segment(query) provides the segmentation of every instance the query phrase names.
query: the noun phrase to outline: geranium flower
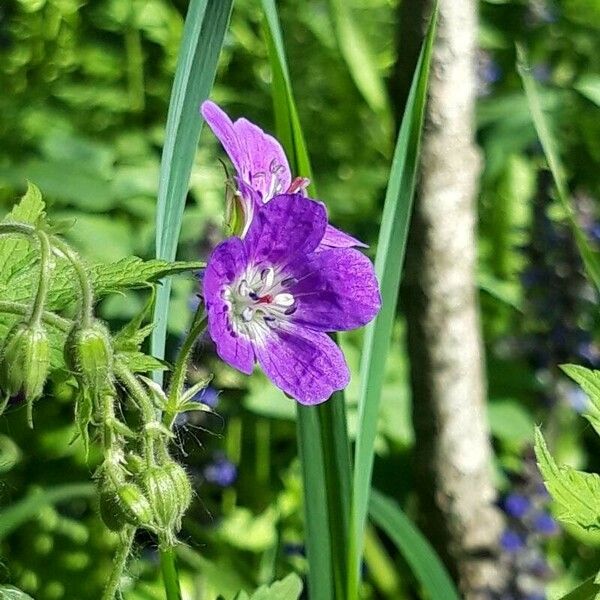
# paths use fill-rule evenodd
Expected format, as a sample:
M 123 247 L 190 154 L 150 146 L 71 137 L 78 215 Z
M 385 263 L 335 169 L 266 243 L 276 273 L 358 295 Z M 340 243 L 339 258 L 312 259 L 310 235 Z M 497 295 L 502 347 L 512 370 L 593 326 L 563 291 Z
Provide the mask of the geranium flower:
M 234 179 L 236 187 L 232 203 L 238 202 L 241 222 L 236 224 L 234 233 L 244 237 L 258 208 L 280 194 L 300 193 L 305 194 L 305 188 L 310 183 L 308 179 L 301 177 L 292 178 L 288 161 L 283 149 L 277 140 L 246 119 L 241 118 L 233 122 L 223 110 L 212 101 L 205 101 L 200 108 L 203 117 L 223 146 L 237 173 Z M 366 247 L 362 242 L 328 224 L 320 244 L 325 247 Z
M 232 237 L 220 243 L 210 256 L 203 279 L 203 293 L 208 315 L 208 328 L 218 354 L 224 361 L 246 374 L 251 374 L 256 361 L 275 385 L 302 404 L 316 404 L 327 400 L 333 392 L 344 388 L 349 383 L 349 373 L 343 354 L 327 333 L 353 329 L 364 325 L 374 318 L 380 307 L 380 295 L 373 267 L 368 258 L 354 248 L 319 248 L 328 226 L 325 205 L 297 194 L 279 194 L 257 210 L 244 238 Z

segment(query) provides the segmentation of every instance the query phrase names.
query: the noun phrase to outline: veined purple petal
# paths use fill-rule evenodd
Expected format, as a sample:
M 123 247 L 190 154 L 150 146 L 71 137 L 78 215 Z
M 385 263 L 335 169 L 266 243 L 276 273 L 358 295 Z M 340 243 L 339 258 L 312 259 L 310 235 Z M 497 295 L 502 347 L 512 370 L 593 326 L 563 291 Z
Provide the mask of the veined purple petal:
M 249 259 L 256 263 L 268 262 L 274 265 L 285 265 L 292 261 L 297 256 L 302 256 L 313 251 L 317 247 L 323 236 L 327 222 L 326 210 L 323 204 L 309 199 L 300 194 L 283 194 L 276 197 L 257 211 L 245 239 Z
M 285 153 L 277 140 L 252 123 L 243 118 L 232 122 L 225 112 L 214 103 L 210 101 L 202 103 L 201 111 L 204 118 L 222 144 L 237 171 L 240 178 L 260 194 L 262 202 L 267 202 L 274 196 L 287 190 L 291 182 L 291 174 Z
M 321 250 L 323 246 L 335 248 L 368 247 L 367 245 L 346 233 L 328 224 L 323 238 L 321 242 Z
M 255 361 L 254 351 L 250 341 L 236 333 L 232 327 L 228 305 L 222 295 L 224 286 L 233 282 L 243 273 L 247 263 L 247 257 L 243 242 L 238 238 L 232 237 L 219 244 L 215 249 L 209 259 L 203 280 L 203 291 L 208 317 L 208 329 L 211 339 L 215 342 L 217 353 L 221 359 L 246 374 L 251 374 Z
M 357 250 L 349 248 L 324 249 L 312 254 L 292 266 L 291 271 L 298 280 L 288 291 L 297 299 L 297 309 L 293 316 L 294 323 L 322 331 L 343 331 L 361 327 L 373 319 L 380 309 L 381 301 L 378 282 L 371 261 Z
M 265 344 L 256 348 L 257 359 L 265 373 L 277 387 L 302 404 L 312 405 L 322 403 L 330 397 L 333 392 L 345 388 L 349 382 L 350 376 L 344 357 L 340 349 L 326 334 L 295 326 L 285 329 L 275 330 Z

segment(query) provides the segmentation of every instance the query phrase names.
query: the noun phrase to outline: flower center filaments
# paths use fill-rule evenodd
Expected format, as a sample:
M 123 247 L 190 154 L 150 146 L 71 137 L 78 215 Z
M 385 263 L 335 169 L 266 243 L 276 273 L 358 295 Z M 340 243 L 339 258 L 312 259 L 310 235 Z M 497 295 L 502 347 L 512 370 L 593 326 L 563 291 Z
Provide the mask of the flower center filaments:
M 252 266 L 235 282 L 224 289 L 222 294 L 230 314 L 230 321 L 233 331 L 257 342 L 265 340 L 272 328 L 282 324 L 296 311 L 297 306 L 296 299 L 288 290 L 295 280 L 278 271 L 272 267 Z

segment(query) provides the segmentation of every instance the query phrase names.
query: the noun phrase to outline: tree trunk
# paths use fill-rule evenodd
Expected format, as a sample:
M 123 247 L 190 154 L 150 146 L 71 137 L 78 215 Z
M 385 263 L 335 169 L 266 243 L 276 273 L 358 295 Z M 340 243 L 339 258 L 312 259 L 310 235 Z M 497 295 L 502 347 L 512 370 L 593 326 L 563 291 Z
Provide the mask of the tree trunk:
M 494 504 L 495 496 L 491 467 L 491 445 L 485 411 L 485 369 L 475 275 L 476 259 L 475 231 L 477 186 L 481 161 L 474 139 L 474 108 L 476 96 L 475 65 L 477 25 L 476 0 L 440 0 L 438 30 L 434 49 L 426 124 L 423 140 L 419 184 L 408 247 L 404 301 L 406 310 L 416 444 L 416 481 L 423 527 L 459 583 L 464 598 L 469 600 L 489 598 L 491 590 L 500 589 L 504 578 L 497 556 L 503 518 Z M 414 38 L 422 39 L 424 14 L 431 8 L 427 0 L 404 0 L 402 4 L 398 96 L 401 100 L 406 97 L 408 61 L 416 58 Z

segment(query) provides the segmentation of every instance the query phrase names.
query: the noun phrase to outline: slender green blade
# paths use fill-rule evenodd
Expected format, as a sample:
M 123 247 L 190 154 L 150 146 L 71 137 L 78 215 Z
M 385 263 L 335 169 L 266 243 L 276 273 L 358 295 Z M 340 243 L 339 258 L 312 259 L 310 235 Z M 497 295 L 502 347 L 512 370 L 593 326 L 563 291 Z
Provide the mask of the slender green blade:
M 600 256 L 591 247 L 584 233 L 578 225 L 569 199 L 569 195 L 564 168 L 560 160 L 555 138 L 543 109 L 537 84 L 531 74 L 525 50 L 517 44 L 517 53 L 518 59 L 517 68 L 521 77 L 529 108 L 536 131 L 542 147 L 556 187 L 558 197 L 565 211 L 577 245 L 582 258 L 587 275 L 600 292 Z
M 600 592 L 600 583 L 597 583 L 598 576 L 591 576 L 570 592 L 560 598 L 560 600 L 596 600 Z
M 459 600 L 459 595 L 445 567 L 427 540 L 404 513 L 396 503 L 376 490 L 372 488 L 369 506 L 370 516 L 374 523 L 386 533 L 396 545 L 430 599 L 431 600 Z
M 372 110 L 377 113 L 387 122 L 391 121 L 391 112 L 388 95 L 382 78 L 379 74 L 372 51 L 359 26 L 353 16 L 351 4 L 344 0 L 330 0 L 330 6 L 338 44 L 342 55 L 348 67 L 350 73 L 357 87 Z
M 175 259 L 181 225 L 190 176 L 202 125 L 202 121 L 199 111 L 200 104 L 207 98 L 214 83 L 218 60 L 232 8 L 233 0 L 191 0 L 185 22 L 183 35 L 169 107 L 166 130 L 166 135 L 161 162 L 156 220 L 156 257 L 167 260 Z M 158 289 L 154 318 L 155 327 L 152 333 L 152 355 L 163 359 L 164 354 L 171 283 L 168 277 Z
M 23 499 L 8 507 L 0 511 L 0 541 L 21 525 L 37 516 L 41 508 L 48 505 L 52 505 L 75 498 L 90 497 L 95 494 L 96 490 L 95 486 L 90 483 L 77 483 L 73 484 L 67 484 L 46 489 L 32 492 Z
M 312 600 L 344 599 L 347 574 L 347 565 L 345 559 L 348 537 L 351 474 L 349 442 L 347 433 L 344 395 L 338 392 L 327 402 L 316 407 L 298 406 L 298 444 L 303 473 L 307 550 L 309 565 L 309 594 Z M 273 0 L 263 0 L 266 26 L 265 31 L 273 75 L 273 96 L 277 133 L 288 155 L 293 173 L 311 178 L 312 171 L 293 95 L 276 8 Z M 316 198 L 316 186 L 312 182 L 308 193 Z
M 374 457 L 374 446 L 385 365 L 394 322 L 415 185 L 422 127 L 424 119 L 430 66 L 437 15 L 437 10 L 432 16 L 416 69 L 396 144 L 384 206 L 375 265 L 381 288 L 382 308 L 376 319 L 367 327 L 363 345 L 361 369 L 361 386 L 359 400 L 359 420 L 355 450 L 355 464 L 353 486 L 353 500 L 349 557 L 350 566 L 349 597 L 355 597 L 357 592 Z

